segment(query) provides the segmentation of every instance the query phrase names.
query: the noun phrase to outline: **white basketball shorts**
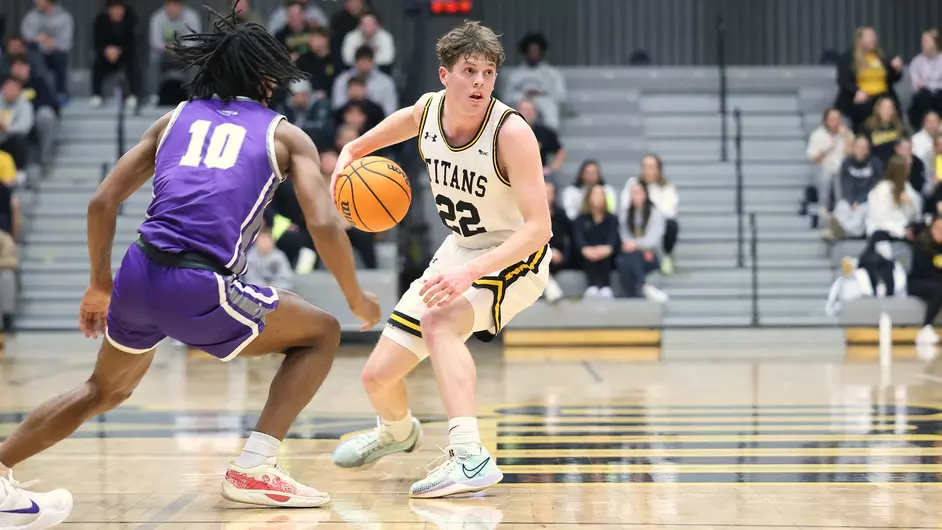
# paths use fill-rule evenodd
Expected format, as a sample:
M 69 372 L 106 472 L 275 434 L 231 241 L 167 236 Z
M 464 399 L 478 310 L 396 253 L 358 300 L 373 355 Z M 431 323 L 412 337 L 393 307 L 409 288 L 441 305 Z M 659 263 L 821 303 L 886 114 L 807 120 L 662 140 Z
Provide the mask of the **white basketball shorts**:
M 487 275 L 476 281 L 463 295 L 471 304 L 474 311 L 474 323 L 471 332 L 463 339 L 467 340 L 472 333 L 484 340 L 492 339 L 509 322 L 519 313 L 532 305 L 541 297 L 549 276 L 549 265 L 552 255 L 547 245 L 523 260 L 495 273 Z M 471 249 L 459 245 L 449 236 L 438 249 L 421 277 L 413 282 L 397 304 L 387 322 L 383 335 L 413 352 L 421 361 L 430 355 L 422 335 L 421 320 L 428 308 L 419 293 L 425 281 L 436 275 L 463 265 L 491 249 Z

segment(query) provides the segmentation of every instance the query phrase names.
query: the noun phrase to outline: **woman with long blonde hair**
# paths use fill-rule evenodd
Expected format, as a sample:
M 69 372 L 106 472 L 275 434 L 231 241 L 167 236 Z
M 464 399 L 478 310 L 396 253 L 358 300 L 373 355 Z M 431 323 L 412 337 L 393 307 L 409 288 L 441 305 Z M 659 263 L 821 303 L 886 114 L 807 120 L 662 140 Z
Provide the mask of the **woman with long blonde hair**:
M 875 30 L 871 27 L 860 27 L 856 32 L 851 49 L 843 54 L 838 64 L 837 81 L 840 90 L 834 105 L 852 121 L 854 131 L 859 133 L 865 120 L 871 115 L 875 102 L 882 97 L 889 97 L 894 103 L 899 114 L 899 102 L 893 86 L 902 78 L 903 60 L 898 56 L 890 60 L 879 46 Z

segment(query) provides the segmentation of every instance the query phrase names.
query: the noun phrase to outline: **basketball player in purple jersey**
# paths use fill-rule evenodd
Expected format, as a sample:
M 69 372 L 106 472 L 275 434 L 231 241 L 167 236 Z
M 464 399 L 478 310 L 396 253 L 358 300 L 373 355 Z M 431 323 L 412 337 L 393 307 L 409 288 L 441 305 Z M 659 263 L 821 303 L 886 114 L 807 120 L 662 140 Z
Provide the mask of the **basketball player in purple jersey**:
M 41 495 L 25 490 L 12 480 L 12 467 L 70 435 L 86 420 L 116 407 L 129 397 L 151 365 L 157 343 L 169 336 L 207 352 L 221 360 L 279 352 L 286 356 L 272 383 L 267 402 L 242 454 L 230 464 L 221 485 L 223 498 L 256 506 L 315 507 L 328 503 L 329 496 L 295 481 L 276 465 L 279 446 L 295 418 L 309 402 L 329 371 L 341 331 L 336 319 L 293 294 L 240 281 L 246 267 L 245 253 L 261 226 L 263 210 L 279 184 L 290 174 L 317 250 L 338 281 L 353 313 L 369 328 L 378 323 L 381 313 L 375 297 L 360 290 L 345 223 L 332 203 L 327 180 L 319 172 L 319 155 L 309 136 L 264 105 L 274 88 L 305 77 L 292 63 L 284 48 L 260 25 L 238 23 L 234 13 L 215 21 L 213 33 L 184 36 L 176 41 L 172 50 L 199 70 L 191 86 L 191 98 L 151 126 L 139 144 L 122 157 L 91 199 L 88 212 L 88 241 L 91 263 L 91 282 L 80 306 L 80 326 L 87 337 L 105 336 L 93 374 L 85 384 L 40 406 L 0 447 L 0 528 L 46 528 L 63 520 L 72 508 L 72 496 L 63 489 Z M 111 253 L 119 205 L 148 180 L 154 174 L 154 197 L 135 243 L 128 250 L 117 275 L 112 282 Z

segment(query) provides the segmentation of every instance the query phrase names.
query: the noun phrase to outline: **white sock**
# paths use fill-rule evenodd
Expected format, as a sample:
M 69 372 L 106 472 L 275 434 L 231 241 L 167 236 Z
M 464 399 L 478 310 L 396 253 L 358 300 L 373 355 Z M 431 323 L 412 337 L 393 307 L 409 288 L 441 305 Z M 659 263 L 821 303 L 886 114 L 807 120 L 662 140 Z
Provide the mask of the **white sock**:
M 243 468 L 248 469 L 264 464 L 267 459 L 278 455 L 281 443 L 282 442 L 266 434 L 253 431 L 247 441 L 241 454 L 235 461 L 236 465 Z
M 413 418 L 409 410 L 403 419 L 391 421 L 382 418 L 382 423 L 385 428 L 392 436 L 397 443 L 405 440 L 411 435 L 413 428 Z
M 468 449 L 481 445 L 481 441 L 479 432 L 477 419 L 473 417 L 458 417 L 449 419 L 449 437 L 450 445 L 459 449 Z

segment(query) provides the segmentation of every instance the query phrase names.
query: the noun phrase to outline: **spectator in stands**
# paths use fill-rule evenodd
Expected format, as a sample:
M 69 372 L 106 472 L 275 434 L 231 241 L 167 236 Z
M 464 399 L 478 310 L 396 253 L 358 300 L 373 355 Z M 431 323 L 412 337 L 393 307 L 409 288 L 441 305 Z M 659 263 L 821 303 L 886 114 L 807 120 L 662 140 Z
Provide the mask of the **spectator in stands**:
M 556 188 L 554 183 L 547 181 L 545 183 L 548 203 L 551 215 L 552 229 L 552 237 L 549 243 L 552 254 L 550 265 L 550 277 L 544 293 L 546 300 L 553 304 L 563 297 L 563 292 L 555 280 L 554 275 L 566 266 L 572 249 L 572 224 L 570 220 L 556 202 Z
M 835 185 L 835 206 L 831 217 L 830 228 L 823 231 L 822 237 L 829 240 L 840 239 L 844 237 L 861 237 L 866 233 L 867 197 L 883 172 L 883 164 L 871 155 L 869 140 L 863 136 L 858 136 L 853 143 L 852 156 L 847 158 L 842 165 L 840 175 Z
M 932 29 L 922 33 L 922 53 L 918 55 L 911 61 L 909 68 L 913 89 L 913 98 L 909 110 L 910 125 L 916 130 L 922 127 L 923 118 L 928 111 L 933 110 L 938 113 L 942 113 L 942 56 L 940 52 L 941 47 L 939 30 Z
M 340 124 L 336 129 L 334 141 L 334 147 L 338 153 L 341 152 L 344 146 L 359 137 L 358 131 L 352 126 L 345 124 Z
M 806 153 L 810 161 L 815 167 L 816 180 L 813 184 L 813 188 L 817 192 L 813 195 L 807 195 L 809 205 L 816 204 L 827 204 L 831 189 L 836 177 L 840 172 L 843 161 L 850 152 L 852 147 L 854 137 L 844 124 L 839 109 L 832 108 L 825 111 L 821 125 L 813 131 L 809 139 Z
M 303 79 L 291 84 L 289 88 L 292 94 L 283 112 L 288 121 L 304 131 L 320 145 L 327 141 L 331 141 L 333 137 L 333 124 L 331 115 L 332 111 L 328 100 L 318 97 L 313 92 L 309 80 Z
M 890 157 L 894 154 L 895 146 L 899 139 L 907 135 L 907 131 L 892 100 L 887 97 L 882 97 L 877 100 L 872 114 L 864 124 L 864 130 L 869 137 L 871 146 L 871 152 L 885 167 Z
M 288 0 L 281 6 L 276 9 L 271 15 L 267 26 L 269 31 L 273 35 L 277 35 L 288 23 L 293 5 L 297 5 L 300 9 L 303 19 L 308 27 L 326 27 L 328 24 L 328 18 L 324 11 L 314 3 L 307 0 Z
M 898 156 L 894 156 L 889 159 L 883 175 L 868 194 L 867 201 L 866 230 L 868 237 L 881 231 L 896 239 L 906 239 L 907 230 L 911 224 L 917 222 L 922 211 L 922 201 L 920 195 L 909 183 L 909 167 L 905 160 Z
M 907 280 L 908 293 L 923 300 L 926 304 L 922 329 L 917 335 L 916 344 L 935 344 L 939 342 L 939 338 L 932 325 L 942 308 L 942 217 L 935 217 L 927 228 L 916 239 L 913 249 L 912 267 Z
M 355 76 L 361 76 L 366 81 L 366 97 L 380 105 L 385 115 L 389 115 L 398 110 L 399 100 L 395 83 L 390 76 L 382 72 L 375 66 L 373 50 L 366 45 L 356 50 L 354 68 L 346 71 L 335 78 L 333 93 L 333 108 L 338 109 L 348 101 L 346 88 L 350 79 Z
M 538 142 L 543 163 L 544 178 L 552 178 L 564 165 L 567 153 L 560 141 L 556 132 L 539 122 L 538 110 L 532 100 L 525 98 L 518 104 L 518 111 L 531 127 Z
M 288 3 L 286 9 L 286 23 L 275 35 L 276 39 L 286 47 L 293 60 L 297 61 L 300 56 L 308 51 L 308 44 L 310 37 L 312 26 L 305 18 L 304 8 L 301 2 L 294 0 Z
M 573 223 L 573 238 L 575 247 L 581 255 L 588 286 L 584 294 L 587 298 L 595 297 L 613 298 L 614 294 L 611 288 L 611 278 L 613 258 L 619 247 L 618 219 L 607 210 L 605 187 L 599 183 L 589 186 L 580 209 L 580 214 Z
M 617 202 L 615 190 L 610 185 L 606 184 L 603 178 L 599 161 L 589 159 L 582 163 L 574 183 L 563 190 L 561 201 L 562 206 L 569 218 L 574 220 L 580 214 L 580 210 L 585 198 L 586 191 L 591 187 L 597 184 L 601 184 L 605 192 L 609 212 L 614 213 L 617 208 Z
M 912 148 L 913 152 L 927 167 L 931 164 L 934 151 L 934 141 L 940 132 L 940 121 L 939 114 L 934 111 L 930 111 L 925 114 L 922 125 L 922 129 L 912 137 Z
M 908 138 L 904 137 L 897 142 L 894 155 L 899 157 L 905 162 L 908 169 L 908 182 L 920 197 L 925 194 L 930 192 L 926 175 L 926 168 L 923 162 L 919 158 L 914 156 L 912 148 L 912 141 Z
M 149 21 L 149 41 L 150 51 L 148 76 L 146 82 L 148 87 L 153 88 L 152 103 L 157 103 L 161 82 L 161 76 L 163 72 L 176 69 L 177 61 L 167 52 L 167 47 L 173 40 L 175 35 L 188 35 L 192 33 L 201 31 L 201 23 L 200 18 L 196 11 L 184 5 L 183 0 L 164 0 L 164 6 L 154 12 Z
M 56 91 L 63 103 L 67 98 L 68 90 L 68 78 L 69 56 L 73 45 L 74 23 L 72 15 L 59 5 L 59 0 L 34 0 L 35 8 L 27 13 L 21 23 L 21 33 L 28 43 L 38 49 L 42 54 L 46 63 L 54 74 Z
M 846 116 L 851 120 L 855 134 L 861 132 L 864 121 L 872 114 L 874 104 L 880 97 L 889 97 L 896 106 L 898 115 L 900 112 L 898 99 L 893 86 L 902 78 L 903 63 L 900 57 L 895 57 L 890 61 L 878 46 L 876 31 L 870 27 L 861 27 L 856 32 L 852 48 L 842 55 L 837 68 L 837 80 L 839 90 L 835 105 Z
M 358 28 L 346 34 L 342 46 L 342 57 L 345 64 L 350 67 L 355 61 L 356 50 L 366 45 L 373 50 L 375 62 L 384 73 L 391 74 L 393 65 L 396 59 L 396 51 L 394 38 L 389 31 L 382 27 L 376 14 L 371 11 L 366 11 L 360 17 Z
M 256 12 L 252 11 L 251 7 L 250 0 L 233 0 L 233 9 L 240 20 L 246 23 L 255 23 L 260 25 L 264 25 L 264 22 L 261 16 Z
M 353 127 L 362 135 L 368 130 L 367 125 L 368 120 L 363 102 L 352 101 L 343 107 L 343 114 L 339 123 Z
M 666 221 L 661 248 L 664 253 L 660 260 L 660 268 L 662 273 L 666 275 L 673 274 L 674 268 L 672 253 L 677 241 L 679 230 L 679 226 L 676 220 L 679 198 L 675 187 L 664 178 L 662 161 L 657 155 L 649 154 L 642 159 L 641 166 L 640 180 L 645 183 L 645 189 L 651 201 Z M 631 194 L 634 186 L 639 180 L 638 176 L 628 179 L 622 191 L 618 204 L 618 215 L 622 225 L 624 220 L 631 205 Z
M 123 72 L 127 80 L 127 89 L 129 93 L 126 97 L 126 103 L 131 109 L 136 108 L 141 92 L 141 81 L 136 52 L 136 28 L 138 23 L 137 14 L 126 5 L 124 0 L 107 0 L 107 9 L 96 18 L 94 24 L 94 51 L 95 55 L 92 72 L 92 96 L 91 105 L 97 107 L 103 103 L 103 86 L 106 76 Z
M 47 79 L 33 76 L 30 63 L 26 56 L 17 56 L 12 59 L 11 75 L 23 83 L 23 97 L 32 103 L 35 124 L 33 129 L 33 133 L 40 147 L 40 158 L 39 163 L 44 166 L 52 160 L 53 149 L 58 130 L 59 103 L 54 92 Z
M 11 65 L 10 62 L 12 57 L 21 56 L 27 56 L 29 60 L 32 74 L 47 80 L 53 90 L 55 90 L 55 78 L 45 61 L 42 55 L 38 50 L 30 49 L 22 36 L 18 35 L 14 35 L 5 41 L 4 53 L 0 58 L 0 76 L 5 76 L 9 74 Z
M 666 229 L 666 219 L 651 200 L 648 191 L 649 187 L 645 182 L 636 180 L 630 188 L 629 206 L 620 214 L 618 221 L 621 243 L 621 252 L 616 259 L 616 265 L 621 283 L 627 297 L 644 297 L 653 301 L 666 302 L 668 297 L 664 292 L 648 284 L 646 280 L 647 274 L 659 268 L 658 250 L 661 245 Z
M 7 77 L 2 83 L 2 93 L 0 93 L 0 151 L 5 151 L 11 155 L 19 171 L 25 170 L 28 160 L 28 146 L 27 139 L 34 125 L 34 116 L 32 104 L 23 95 L 23 82 L 14 77 Z
M 246 282 L 258 285 L 266 285 L 285 290 L 293 290 L 294 276 L 293 270 L 284 252 L 276 248 L 270 228 L 266 226 L 260 230 L 256 239 L 246 256 L 247 261 Z
M 366 114 L 366 118 L 365 130 L 370 130 L 381 122 L 385 117 L 383 109 L 375 102 L 367 99 L 366 82 L 362 77 L 356 76 L 350 78 L 347 84 L 347 103 L 335 111 L 335 123 L 343 123 L 347 107 L 354 105 L 359 106 Z
M 335 78 L 342 70 L 342 62 L 337 54 L 330 47 L 330 34 L 328 29 L 323 27 L 315 27 L 310 31 L 307 51 L 300 56 L 296 63 L 299 68 L 311 76 L 309 80 L 315 93 L 321 98 L 326 97 L 331 98 Z
M 510 69 L 507 75 L 508 104 L 519 107 L 519 102 L 525 98 L 531 99 L 537 106 L 542 123 L 554 130 L 558 130 L 560 125 L 560 107 L 566 100 L 566 89 L 564 77 L 558 69 L 550 65 L 544 58 L 549 45 L 541 33 L 529 33 L 519 43 L 519 50 L 524 60 L 524 65 Z
M 368 8 L 367 3 L 363 0 L 344 0 L 343 8 L 339 11 L 331 18 L 330 25 L 332 36 L 332 49 L 338 51 L 342 50 L 343 43 L 347 35 L 359 27 L 359 20 L 362 15 Z

